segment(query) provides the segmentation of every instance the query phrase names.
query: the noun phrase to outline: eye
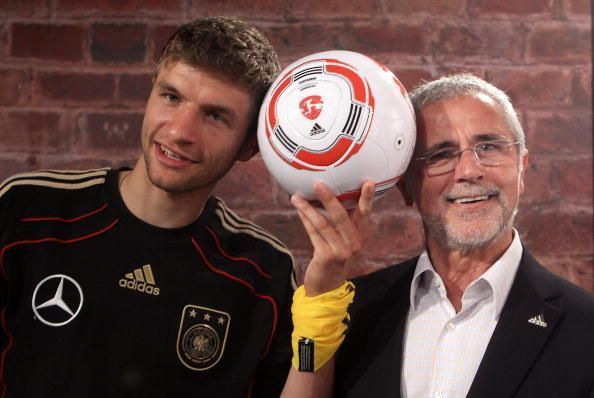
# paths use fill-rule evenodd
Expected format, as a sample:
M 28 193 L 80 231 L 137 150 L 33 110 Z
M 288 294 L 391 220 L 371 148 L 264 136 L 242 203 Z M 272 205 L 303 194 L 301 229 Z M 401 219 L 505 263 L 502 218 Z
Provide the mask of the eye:
M 504 143 L 496 141 L 492 141 L 490 142 L 485 142 L 477 143 L 475 147 L 477 151 L 482 152 L 497 152 L 502 150 L 504 145 Z
M 216 121 L 222 121 L 223 119 L 222 115 L 216 112 L 210 112 L 209 115 L 210 118 Z
M 164 93 L 160 95 L 164 98 L 166 102 L 171 103 L 178 103 L 180 100 L 179 96 L 175 94 L 169 93 Z
M 206 116 L 213 122 L 218 125 L 224 125 L 228 127 L 229 123 L 226 117 L 223 113 L 216 111 L 209 111 Z
M 427 163 L 432 164 L 439 162 L 444 161 L 450 160 L 454 158 L 458 155 L 458 151 L 454 149 L 450 148 L 448 149 L 443 149 L 433 152 L 427 156 Z

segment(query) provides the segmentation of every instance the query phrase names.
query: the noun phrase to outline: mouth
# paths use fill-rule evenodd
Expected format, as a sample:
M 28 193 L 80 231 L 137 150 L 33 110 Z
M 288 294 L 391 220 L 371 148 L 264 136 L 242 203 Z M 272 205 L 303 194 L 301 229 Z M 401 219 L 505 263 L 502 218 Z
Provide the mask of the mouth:
M 451 199 L 447 199 L 451 202 L 457 204 L 475 203 L 485 201 L 487 201 L 492 196 L 486 195 L 480 195 L 482 196 L 464 197 L 457 198 Z
M 159 151 L 165 158 L 170 159 L 176 162 L 185 163 L 195 163 L 194 161 L 174 151 L 160 143 L 156 143 L 157 147 L 158 147 Z
M 491 189 L 483 187 L 477 186 L 472 186 L 463 188 L 453 189 L 452 191 L 445 195 L 445 198 L 448 202 L 459 205 L 467 205 L 480 203 L 489 201 L 491 199 L 497 196 L 499 193 L 497 189 Z

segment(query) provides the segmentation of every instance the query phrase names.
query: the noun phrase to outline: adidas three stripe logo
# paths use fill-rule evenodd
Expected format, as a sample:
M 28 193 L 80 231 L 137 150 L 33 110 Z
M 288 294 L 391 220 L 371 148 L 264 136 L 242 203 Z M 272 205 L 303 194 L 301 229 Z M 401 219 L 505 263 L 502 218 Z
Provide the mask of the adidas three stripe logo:
M 160 294 L 160 290 L 157 286 L 152 271 L 151 265 L 148 264 L 133 270 L 133 272 L 125 274 L 125 277 L 119 280 L 119 286 L 121 287 L 156 296 Z
M 324 128 L 317 123 L 316 122 L 310 131 L 310 136 L 312 136 L 325 133 L 326 131 Z

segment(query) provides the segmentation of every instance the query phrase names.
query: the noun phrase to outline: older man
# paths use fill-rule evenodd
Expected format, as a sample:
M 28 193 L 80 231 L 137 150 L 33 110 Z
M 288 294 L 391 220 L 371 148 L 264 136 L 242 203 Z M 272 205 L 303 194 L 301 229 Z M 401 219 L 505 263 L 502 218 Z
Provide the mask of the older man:
M 519 233 L 513 226 L 523 185 L 524 172 L 528 161 L 524 133 L 507 95 L 492 85 L 472 75 L 459 74 L 424 84 L 410 93 L 417 113 L 418 139 L 414 159 L 400 187 L 408 205 L 416 204 L 423 220 L 426 250 L 418 257 L 355 280 L 357 292 L 351 311 L 351 328 L 336 360 L 335 395 L 341 397 L 538 397 L 575 397 L 594 396 L 594 297 L 544 269 L 521 243 Z

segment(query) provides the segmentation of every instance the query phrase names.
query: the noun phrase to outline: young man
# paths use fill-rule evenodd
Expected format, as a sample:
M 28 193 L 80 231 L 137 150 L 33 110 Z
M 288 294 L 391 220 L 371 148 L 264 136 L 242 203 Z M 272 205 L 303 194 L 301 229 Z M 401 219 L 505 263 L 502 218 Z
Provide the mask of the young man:
M 351 311 L 351 327 L 336 359 L 335 396 L 340 397 L 537 397 L 594 397 L 594 297 L 544 269 L 521 243 L 518 231 L 513 228 L 528 158 L 523 131 L 509 99 L 501 90 L 473 75 L 451 75 L 423 85 L 410 93 L 417 115 L 418 138 L 414 158 L 401 187 L 408 204 L 415 204 L 423 219 L 426 249 L 419 257 L 355 280 L 357 292 Z
M 287 248 L 261 228 L 237 216 L 219 199 L 210 195 L 216 183 L 238 161 L 248 160 L 257 152 L 255 134 L 260 101 L 280 68 L 275 53 L 266 39 L 254 27 L 232 18 L 207 18 L 185 24 L 170 38 L 159 61 L 141 131 L 142 155 L 132 170 L 46 171 L 17 175 L 0 184 L 0 397 L 179 397 L 183 396 L 226 397 L 279 397 L 290 367 L 292 260 Z M 299 391 L 314 375 L 295 375 L 305 381 L 285 390 L 286 396 L 306 396 Z M 325 260 L 311 268 L 325 267 Z

